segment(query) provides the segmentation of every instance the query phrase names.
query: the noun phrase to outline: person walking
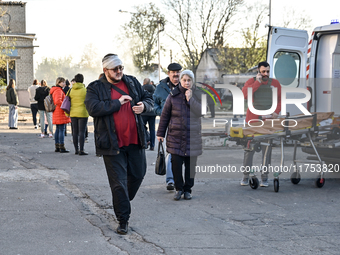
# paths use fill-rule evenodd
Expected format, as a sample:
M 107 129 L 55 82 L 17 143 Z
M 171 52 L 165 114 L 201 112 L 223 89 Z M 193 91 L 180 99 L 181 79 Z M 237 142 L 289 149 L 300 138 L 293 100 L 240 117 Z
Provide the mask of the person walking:
M 47 86 L 47 82 L 45 80 L 41 80 L 41 86 L 36 89 L 36 93 L 35 98 L 38 104 L 38 109 L 40 117 L 40 122 L 41 136 L 39 137 L 44 138 L 45 136 L 45 128 L 44 130 L 45 124 L 45 115 L 47 120 L 49 131 L 48 137 L 53 138 L 53 131 L 52 116 L 52 112 L 49 112 L 45 111 L 45 107 L 44 102 L 45 97 L 49 95 L 51 89 Z
M 31 111 L 32 115 L 34 128 L 36 129 L 38 128 L 37 123 L 37 118 L 36 118 L 38 111 L 38 103 L 35 99 L 36 89 L 39 88 L 39 82 L 36 78 L 33 82 L 33 85 L 29 86 L 28 89 L 30 104 Z
M 170 93 L 180 82 L 181 65 L 177 63 L 172 63 L 168 65 L 168 77 L 160 81 L 160 82 L 157 86 L 153 95 L 154 103 L 154 110 L 157 116 L 161 116 L 162 111 L 167 98 Z M 166 158 L 166 185 L 167 183 L 166 189 L 170 191 L 174 189 L 174 179 L 172 171 L 171 162 L 171 154 L 168 154 Z
M 156 115 L 154 111 L 153 111 L 149 113 L 142 113 L 142 118 L 145 125 L 148 123 L 149 130 L 150 134 L 150 148 L 148 148 L 152 151 L 154 150 L 155 142 L 155 121 Z M 150 80 L 149 78 L 145 78 L 143 82 L 143 89 L 149 92 L 151 96 L 152 96 L 155 90 L 155 88 L 154 86 L 150 84 Z
M 88 155 L 88 153 L 84 151 L 85 135 L 87 124 L 88 119 L 89 115 L 87 111 L 84 103 L 86 95 L 86 89 L 84 83 L 83 85 L 84 77 L 82 74 L 77 74 L 75 77 L 75 82 L 72 87 L 69 91 L 68 94 L 71 100 L 70 114 L 73 139 L 73 142 L 75 150 L 75 154 L 82 155 Z
M 87 111 L 93 118 L 96 150 L 96 154 L 103 155 L 104 162 L 107 173 L 112 195 L 113 208 L 119 224 L 116 232 L 123 235 L 128 233 L 128 223 L 131 212 L 131 206 L 130 201 L 133 200 L 142 182 L 146 172 L 146 161 L 145 148 L 147 147 L 146 132 L 141 116 L 141 112 L 150 112 L 153 108 L 153 101 L 151 95 L 143 89 L 141 85 L 135 77 L 123 73 L 124 68 L 120 59 L 117 54 L 107 54 L 102 60 L 104 76 L 88 85 L 85 103 Z
M 56 85 L 54 86 L 50 89 L 50 94 L 52 95 L 54 104 L 56 105 L 56 107 L 53 113 L 53 122 L 56 126 L 55 135 L 55 152 L 66 153 L 70 152 L 68 151 L 70 150 L 66 150 L 64 143 L 65 133 L 65 128 L 66 124 L 71 122 L 70 118 L 65 115 L 64 111 L 60 108 L 65 96 L 63 89 L 65 86 L 65 79 L 62 77 L 58 77 L 56 81 Z
M 6 100 L 9 105 L 9 110 L 8 125 L 10 129 L 18 129 L 17 125 L 18 121 L 18 106 L 19 102 L 17 93 L 15 89 L 15 81 L 14 79 L 10 79 L 9 83 L 6 89 Z
M 188 70 L 181 71 L 180 79 L 180 83 L 171 93 L 168 97 L 165 103 L 160 120 L 157 132 L 157 139 L 159 142 L 163 141 L 167 130 L 166 145 L 167 152 L 171 154 L 172 171 L 174 178 L 176 192 L 174 196 L 174 200 L 179 200 L 184 193 L 184 199 L 189 200 L 193 197 L 191 194 L 194 183 L 195 168 L 197 163 L 197 157 L 202 154 L 201 119 L 201 96 L 194 85 L 194 75 L 192 71 Z M 184 180 L 183 182 L 182 169 L 183 163 L 185 167 L 184 176 Z

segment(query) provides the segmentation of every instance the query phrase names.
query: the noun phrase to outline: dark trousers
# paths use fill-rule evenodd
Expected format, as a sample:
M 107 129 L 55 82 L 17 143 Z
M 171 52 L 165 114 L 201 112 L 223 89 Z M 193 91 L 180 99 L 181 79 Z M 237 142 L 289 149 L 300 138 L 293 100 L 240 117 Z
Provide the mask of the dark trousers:
M 113 207 L 116 217 L 119 222 L 126 222 L 129 220 L 131 209 L 130 201 L 134 198 L 141 184 L 146 172 L 146 163 L 145 150 L 138 145 L 128 145 L 120 148 L 120 152 L 118 155 L 110 156 L 104 155 L 103 158 L 107 173 L 112 195 Z
M 155 120 L 156 116 L 150 116 L 142 115 L 142 118 L 145 125 L 146 125 L 147 121 L 148 123 L 150 135 L 150 147 L 155 147 Z
M 209 109 L 211 113 L 211 117 L 215 117 L 215 105 L 213 104 L 208 104 Z
M 71 126 L 72 130 L 73 140 L 74 147 L 77 152 L 78 148 L 78 140 L 79 142 L 79 147 L 80 151 L 84 151 L 85 134 L 87 125 L 88 118 L 87 117 L 85 118 L 71 117 L 71 121 L 72 125 Z
M 37 124 L 37 116 L 36 118 L 38 111 L 38 104 L 31 104 L 30 106 L 32 114 L 33 119 L 33 123 L 35 127 Z
M 177 191 L 180 190 L 191 193 L 191 189 L 194 185 L 195 168 L 197 163 L 197 156 L 195 157 L 188 157 L 180 156 L 175 154 L 171 154 L 172 172 L 174 177 L 175 187 Z M 182 172 L 182 168 L 183 162 L 185 167 L 184 174 L 184 182 L 183 179 Z

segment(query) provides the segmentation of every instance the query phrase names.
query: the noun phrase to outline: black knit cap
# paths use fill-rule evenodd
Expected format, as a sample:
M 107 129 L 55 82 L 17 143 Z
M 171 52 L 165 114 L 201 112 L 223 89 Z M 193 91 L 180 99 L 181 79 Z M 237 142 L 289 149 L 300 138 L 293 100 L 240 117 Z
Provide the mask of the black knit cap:
M 168 70 L 171 71 L 178 71 L 182 69 L 182 66 L 180 64 L 176 63 L 171 63 L 170 65 L 169 63 Z

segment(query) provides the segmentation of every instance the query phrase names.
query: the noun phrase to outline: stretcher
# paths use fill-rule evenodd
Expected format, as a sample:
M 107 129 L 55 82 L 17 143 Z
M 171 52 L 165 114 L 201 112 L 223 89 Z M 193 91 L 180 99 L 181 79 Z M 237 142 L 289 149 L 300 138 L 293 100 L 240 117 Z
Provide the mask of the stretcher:
M 297 163 L 319 164 L 325 167 L 325 163 L 320 156 L 317 148 L 323 143 L 334 146 L 340 146 L 340 133 L 339 124 L 334 124 L 334 120 L 333 113 L 314 113 L 310 116 L 288 116 L 277 121 L 269 120 L 260 120 L 257 127 L 254 125 L 246 127 L 230 127 L 228 140 L 235 141 L 238 145 L 242 145 L 245 150 L 259 152 L 261 151 L 261 146 L 265 146 L 263 161 L 261 167 L 265 166 L 266 154 L 269 147 L 280 147 L 281 150 L 280 171 L 274 172 L 274 191 L 279 192 L 279 177 L 284 166 L 284 149 L 286 144 L 294 143 L 293 158 L 294 170 L 291 176 L 291 182 L 294 184 L 299 184 L 301 177 Z M 315 154 L 314 161 L 310 160 L 306 161 L 297 159 L 297 146 L 309 148 Z M 251 169 L 249 177 L 249 184 L 252 189 L 257 189 L 259 182 L 255 171 Z M 324 173 L 328 171 L 320 171 L 315 182 L 316 186 L 322 188 L 325 182 Z M 292 123 L 299 123 L 293 126 Z M 263 169 L 258 170 L 263 172 Z

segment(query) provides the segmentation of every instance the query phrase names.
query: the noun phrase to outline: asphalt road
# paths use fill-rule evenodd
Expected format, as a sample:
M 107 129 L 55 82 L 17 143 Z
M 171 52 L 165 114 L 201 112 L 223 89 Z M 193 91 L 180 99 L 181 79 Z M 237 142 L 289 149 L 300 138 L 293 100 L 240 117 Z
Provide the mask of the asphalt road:
M 326 180 L 324 187 L 316 188 L 314 184 L 317 173 L 313 172 L 302 173 L 302 181 L 296 186 L 289 181 L 291 172 L 283 173 L 280 177 L 280 189 L 278 193 L 274 192 L 272 181 L 269 187 L 254 189 L 238 185 L 241 175 L 239 171 L 243 158 L 243 149 L 236 147 L 207 147 L 198 162 L 198 166 L 234 166 L 235 172 L 209 173 L 197 173 L 191 200 L 173 201 L 173 193 L 165 190 L 165 177 L 154 175 L 154 163 L 157 151 L 146 151 L 148 168 L 144 181 L 133 203 L 128 236 L 122 236 L 115 233 L 117 225 L 113 212 L 110 191 L 102 158 L 95 156 L 92 123 L 89 123 L 89 142 L 84 144 L 89 156 L 74 155 L 70 133 L 66 138 L 66 147 L 72 151 L 68 154 L 54 153 L 54 139 L 47 138 L 39 139 L 39 130 L 35 130 L 29 121 L 19 122 L 19 130 L 9 130 L 6 123 L 0 123 L 0 253 L 5 255 L 74 254 L 92 255 L 119 254 L 339 254 L 340 218 L 339 214 L 340 206 L 340 174 L 325 174 Z M 289 166 L 292 156 L 292 148 L 288 147 L 285 151 L 285 162 Z M 280 151 L 274 148 L 272 162 L 278 166 L 280 159 Z M 260 164 L 258 153 L 254 162 Z M 304 153 L 299 153 L 299 157 L 306 157 Z

